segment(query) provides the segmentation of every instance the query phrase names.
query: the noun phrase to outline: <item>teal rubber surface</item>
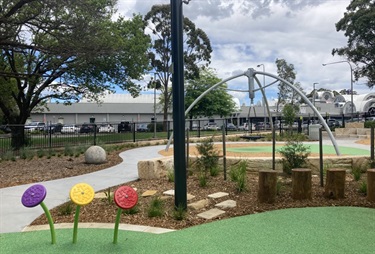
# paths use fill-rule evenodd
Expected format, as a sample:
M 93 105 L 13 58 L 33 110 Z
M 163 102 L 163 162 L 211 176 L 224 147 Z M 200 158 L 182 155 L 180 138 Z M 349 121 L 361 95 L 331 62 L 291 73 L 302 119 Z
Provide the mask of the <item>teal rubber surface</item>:
M 173 232 L 158 235 L 154 234 L 128 231 L 119 231 L 118 244 L 112 244 L 113 230 L 107 229 L 79 229 L 77 244 L 72 244 L 72 229 L 64 229 L 56 230 L 57 244 L 52 246 L 50 239 L 50 234 L 48 230 L 19 233 L 0 234 L 1 253 L 138 253 L 227 253 L 354 253 L 374 253 L 375 247 L 375 209 L 355 207 L 320 207 L 316 208 L 298 208 L 279 210 L 217 221 Z

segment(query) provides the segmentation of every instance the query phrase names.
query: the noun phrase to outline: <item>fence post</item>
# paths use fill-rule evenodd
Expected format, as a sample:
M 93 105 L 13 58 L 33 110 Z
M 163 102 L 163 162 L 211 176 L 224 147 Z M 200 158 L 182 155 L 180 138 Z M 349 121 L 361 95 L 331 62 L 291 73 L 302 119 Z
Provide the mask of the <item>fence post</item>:
M 96 138 L 97 126 L 98 125 L 94 124 L 94 143 L 95 147 L 97 142 L 96 141 Z

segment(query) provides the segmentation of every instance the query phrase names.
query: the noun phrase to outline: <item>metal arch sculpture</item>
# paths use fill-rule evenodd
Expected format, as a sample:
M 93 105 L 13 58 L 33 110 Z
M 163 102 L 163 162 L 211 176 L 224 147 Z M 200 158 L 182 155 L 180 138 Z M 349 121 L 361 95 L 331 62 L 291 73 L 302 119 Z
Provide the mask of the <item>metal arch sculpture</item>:
M 265 98 L 264 88 L 272 85 L 276 83 L 276 81 L 269 84 L 263 87 L 261 85 L 259 81 L 255 75 L 258 74 L 267 76 L 275 79 L 280 81 L 284 83 L 298 93 L 302 98 L 310 107 L 315 112 L 319 119 L 321 123 L 327 132 L 335 149 L 337 155 L 341 155 L 336 141 L 332 133 L 324 119 L 320 113 L 302 92 L 287 81 L 277 76 L 270 73 L 259 71 L 254 70 L 253 68 L 249 68 L 248 70 L 240 74 L 235 75 L 221 81 L 217 83 L 208 89 L 199 96 L 195 100 L 188 108 L 185 112 L 185 117 L 193 107 L 208 93 L 222 84 L 231 80 L 239 77 L 244 76 L 248 77 L 249 93 L 249 97 L 251 101 L 251 104 L 253 104 L 253 100 L 255 96 L 255 92 L 260 90 L 264 99 L 267 108 L 267 112 L 270 120 L 271 128 L 274 129 L 272 118 L 267 100 Z M 173 136 L 173 132 L 169 139 L 165 150 L 168 150 L 171 143 Z M 254 79 L 256 80 L 259 87 L 259 89 L 254 89 Z

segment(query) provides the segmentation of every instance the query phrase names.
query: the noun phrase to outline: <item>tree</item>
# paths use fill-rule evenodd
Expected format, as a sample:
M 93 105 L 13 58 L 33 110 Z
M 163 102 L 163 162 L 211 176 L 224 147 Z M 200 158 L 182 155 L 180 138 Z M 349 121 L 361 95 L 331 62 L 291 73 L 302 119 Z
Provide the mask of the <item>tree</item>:
M 299 111 L 299 107 L 290 103 L 287 103 L 283 108 L 282 112 L 284 120 L 286 125 L 288 125 L 289 131 L 292 132 L 292 126 L 297 116 L 297 112 Z
M 116 21 L 112 21 L 113 8 L 115 1 L 96 1 L 90 0 L 74 1 L 70 0 L 54 1 L 44 1 L 22 0 L 18 2 L 7 0 L 8 5 L 3 6 L 3 14 L 0 19 L 2 23 L 1 38 L 0 72 L 0 84 L 10 92 L 1 95 L 0 107 L 8 124 L 24 124 L 32 111 L 42 107 L 47 99 L 54 99 L 67 103 L 86 97 L 96 99 L 101 93 L 114 90 L 115 86 L 127 90 L 135 96 L 139 93 L 140 89 L 132 80 L 140 79 L 149 63 L 147 53 L 150 43 L 149 36 L 144 34 L 144 22 L 140 16 L 134 16 L 132 20 L 126 20 L 120 17 Z M 17 149 L 23 145 L 24 136 L 23 128 L 12 128 L 12 146 Z
M 332 54 L 335 55 L 345 56 L 350 61 L 356 64 L 358 66 L 354 71 L 356 79 L 363 77 L 367 77 L 368 81 L 367 86 L 371 88 L 375 85 L 375 9 L 375 2 L 372 0 L 352 0 L 352 1 L 347 8 L 347 12 L 344 13 L 344 17 L 336 24 L 336 29 L 338 32 L 343 31 L 348 39 L 346 47 L 338 48 L 333 49 Z
M 151 67 L 158 74 L 161 85 L 160 89 L 162 93 L 162 96 L 164 121 L 168 120 L 168 109 L 170 108 L 171 102 L 172 90 L 170 85 L 172 64 L 171 53 L 171 14 L 170 5 L 154 5 L 144 18 L 148 25 L 145 31 L 146 33 L 150 28 L 152 32 L 152 49 L 149 54 L 151 61 Z M 199 76 L 199 68 L 202 66 L 207 66 L 210 62 L 211 54 L 212 50 L 209 38 L 204 31 L 196 27 L 194 23 L 184 16 L 184 24 L 183 28 L 184 36 L 184 53 L 185 75 L 185 80 L 193 79 Z
M 283 59 L 276 59 L 275 64 L 276 62 L 277 68 L 278 76 L 283 79 L 287 81 L 302 92 L 303 92 L 303 88 L 302 90 L 301 85 L 299 82 L 295 82 L 296 77 L 296 73 L 293 64 L 289 64 Z M 278 97 L 277 108 L 277 112 L 279 109 L 279 105 L 289 103 L 293 105 L 297 104 L 301 99 L 301 96 L 293 89 L 289 86 L 284 83 L 285 82 L 280 82 L 278 85 L 279 90 Z
M 227 86 L 223 84 L 218 87 L 214 89 L 203 97 L 190 111 L 188 115 L 189 119 L 197 118 L 202 116 L 207 117 L 211 117 L 214 115 L 219 115 L 220 117 L 224 117 L 229 115 L 233 113 L 236 109 L 236 105 L 233 100 L 231 95 L 228 94 L 226 90 Z M 200 73 L 199 78 L 193 79 L 188 81 L 185 88 L 185 110 L 195 101 L 195 99 L 199 96 L 204 92 L 214 85 L 222 81 L 217 77 L 212 69 L 201 69 Z

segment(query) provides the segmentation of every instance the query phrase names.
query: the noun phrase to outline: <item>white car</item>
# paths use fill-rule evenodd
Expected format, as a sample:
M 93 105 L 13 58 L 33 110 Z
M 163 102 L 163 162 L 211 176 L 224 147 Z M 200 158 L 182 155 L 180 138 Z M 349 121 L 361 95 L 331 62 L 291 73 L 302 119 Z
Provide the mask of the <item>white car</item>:
M 99 130 L 98 128 L 99 133 L 113 133 L 115 132 L 115 128 L 110 124 L 102 124 L 101 126 L 100 124 Z
M 41 131 L 44 130 L 45 126 L 45 123 L 43 122 L 30 122 L 32 123 L 25 124 L 24 129 L 31 132 L 34 131 L 39 131 L 37 130 Z
M 64 125 L 61 130 L 61 133 L 78 133 L 80 129 L 79 127 L 73 124 L 69 125 Z

